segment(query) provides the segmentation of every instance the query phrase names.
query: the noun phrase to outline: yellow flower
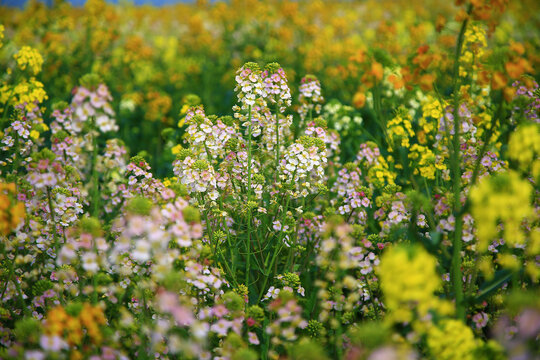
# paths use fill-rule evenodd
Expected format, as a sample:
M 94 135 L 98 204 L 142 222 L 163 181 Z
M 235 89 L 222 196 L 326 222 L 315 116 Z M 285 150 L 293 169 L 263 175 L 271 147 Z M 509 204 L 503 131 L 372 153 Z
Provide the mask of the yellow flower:
M 34 78 L 30 78 L 29 81 L 25 80 L 18 84 L 14 87 L 12 95 L 14 100 L 14 105 L 19 105 L 24 104 L 27 111 L 32 111 L 37 103 L 38 104 L 42 103 L 44 100 L 49 99 L 43 87 L 45 86 Z M 9 100 L 2 97 L 2 102 Z
M 175 146 L 171 149 L 171 151 L 173 155 L 177 155 L 180 151 L 182 148 L 183 147 L 179 144 Z
M 1 23 L 0 26 L 0 49 L 3 46 L 4 32 L 5 29 L 3 25 Z
M 416 311 L 419 318 L 425 317 L 431 309 L 445 315 L 452 312 L 452 307 L 434 294 L 441 289 L 442 281 L 436 270 L 437 260 L 420 246 L 412 246 L 398 245 L 386 251 L 382 256 L 378 272 L 385 305 L 388 310 L 388 320 L 392 322 L 410 322 L 415 319 L 414 312 Z
M 471 25 L 466 31 L 464 35 L 464 41 L 461 56 L 460 76 L 467 76 L 467 69 L 471 69 L 476 72 L 478 66 L 477 63 L 484 57 L 487 46 L 486 34 L 486 30 L 479 25 Z
M 31 130 L 30 133 L 30 137 L 31 137 L 35 140 L 39 138 L 40 134 L 39 132 L 35 130 Z
M 428 331 L 427 344 L 430 352 L 436 359 L 445 360 L 474 360 L 474 352 L 481 343 L 479 340 L 475 339 L 472 330 L 461 321 L 452 319 L 448 319 L 442 321 L 438 327 L 433 327 Z
M 516 271 L 519 270 L 520 266 L 520 261 L 515 255 L 511 254 L 509 254 L 499 253 L 497 257 L 497 262 L 504 268 L 505 268 Z
M 409 137 L 414 136 L 414 132 L 412 129 L 412 127 L 410 115 L 405 114 L 398 115 L 388 122 L 387 126 L 388 130 L 387 133 L 389 138 L 389 142 L 392 147 L 400 146 L 408 148 L 410 145 L 409 141 Z
M 536 123 L 532 123 L 530 124 L 524 124 L 519 126 L 509 139 L 508 148 L 508 154 L 510 158 L 518 163 L 521 170 L 526 171 L 532 166 L 532 174 L 536 179 L 540 179 L 540 167 L 537 166 L 538 160 L 540 156 L 540 124 Z
M 438 161 L 435 155 L 428 147 L 416 144 L 414 144 L 410 149 L 408 157 L 415 162 L 412 167 L 414 168 L 414 174 L 420 173 L 421 176 L 427 179 L 435 180 L 435 173 L 437 169 L 442 170 L 446 169 L 446 167 L 442 161 Z
M 430 95 L 428 95 L 425 101 L 422 106 L 422 110 L 423 118 L 431 117 L 436 120 L 440 119 L 443 115 L 443 106 L 446 106 L 446 104 L 441 104 L 439 100 L 434 98 Z M 423 129 L 427 132 L 433 130 L 432 124 L 426 128 Z
M 491 241 L 495 239 L 499 232 L 498 226 L 501 222 L 504 227 L 504 239 L 509 246 L 521 245 L 525 243 L 525 235 L 521 229 L 521 222 L 525 219 L 530 217 L 534 214 L 534 210 L 531 205 L 531 199 L 533 188 L 529 182 L 520 178 L 518 174 L 512 171 L 501 173 L 481 179 L 479 183 L 471 190 L 470 195 L 472 206 L 472 214 L 475 220 L 480 251 L 486 251 Z
M 42 69 L 43 59 L 39 52 L 35 49 L 28 46 L 24 46 L 21 50 L 14 55 L 15 61 L 16 59 L 17 64 L 21 70 L 26 70 L 27 66 L 33 75 L 37 75 Z

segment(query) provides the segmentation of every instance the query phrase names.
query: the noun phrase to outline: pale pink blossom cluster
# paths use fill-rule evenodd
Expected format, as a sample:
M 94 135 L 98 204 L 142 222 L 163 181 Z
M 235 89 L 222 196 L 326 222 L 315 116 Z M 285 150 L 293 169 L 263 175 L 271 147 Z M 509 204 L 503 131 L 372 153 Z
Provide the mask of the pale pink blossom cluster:
M 32 111 L 27 111 L 27 107 L 24 105 L 18 105 L 16 108 L 18 112 L 17 118 L 5 129 L 3 131 L 0 150 L 11 153 L 6 158 L 0 160 L 0 166 L 5 166 L 9 163 L 12 163 L 17 156 L 20 160 L 20 165 L 24 165 L 26 162 L 25 158 L 31 153 L 32 149 L 36 148 L 35 144 L 43 142 L 42 140 L 31 137 L 31 131 L 44 122 L 43 121 L 40 108 L 36 105 Z
M 261 72 L 257 64 L 253 63 L 247 63 L 237 71 L 235 78 L 237 84 L 234 91 L 237 92 L 238 100 L 241 105 L 241 110 L 246 110 L 255 105 L 257 98 L 266 98 L 266 92 L 261 77 Z
M 368 165 L 379 165 L 379 157 L 381 156 L 379 148 L 374 144 L 376 143 L 369 142 L 365 143 L 361 143 L 359 151 L 357 154 L 357 160 L 361 163 L 365 163 Z
M 296 184 L 300 196 L 306 196 L 315 190 L 315 185 L 321 182 L 325 175 L 325 167 L 327 162 L 326 153 L 326 149 L 310 141 L 303 141 L 300 139 L 288 147 L 281 160 L 280 167 L 280 176 L 283 181 L 292 184 Z
M 171 199 L 175 197 L 174 191 L 166 187 L 161 180 L 154 178 L 149 165 L 148 165 L 144 159 L 138 158 L 132 158 L 126 168 L 126 176 L 128 179 L 128 186 L 124 194 L 125 199 L 138 195 L 144 196 L 156 202 Z
M 339 155 L 340 151 L 339 144 L 340 146 L 340 139 L 339 134 L 335 131 L 328 130 L 326 126 L 326 121 L 322 124 L 317 121 L 311 121 L 306 124 L 305 135 L 318 138 L 324 141 L 326 145 L 327 153 L 327 158 L 331 159 L 335 158 L 336 161 L 340 159 L 335 156 Z
M 290 90 L 285 72 L 279 65 L 275 64 L 275 66 L 269 66 L 262 72 L 261 76 L 266 95 L 267 95 L 267 101 L 271 104 L 275 104 L 278 108 L 280 113 L 284 112 L 291 104 L 291 95 Z
M 210 199 L 214 200 L 218 198 L 216 173 L 213 167 L 205 160 L 195 160 L 192 156 L 187 156 L 184 160 L 177 159 L 174 163 L 174 173 L 182 184 L 186 185 L 189 193 L 200 195 L 208 195 Z
M 324 100 L 321 89 L 321 85 L 318 79 L 313 75 L 307 75 L 301 79 L 301 84 L 299 88 L 299 100 L 301 104 L 298 110 L 300 116 L 303 121 L 310 113 L 312 117 L 321 112 L 322 104 Z
M 106 85 L 101 83 L 95 90 L 90 90 L 83 86 L 76 87 L 72 102 L 73 110 L 74 108 L 73 124 L 72 124 L 74 131 L 78 133 L 82 131 L 83 124 L 91 119 L 95 122 L 95 126 L 102 132 L 118 131 L 118 126 L 114 118 L 115 114 L 111 105 L 112 97 Z
M 273 338 L 271 340 L 273 344 L 283 344 L 294 341 L 298 338 L 303 329 L 305 329 L 308 323 L 302 316 L 302 308 L 295 299 L 284 301 L 278 297 L 271 302 L 267 308 L 276 315 L 274 319 L 266 328 L 266 332 Z

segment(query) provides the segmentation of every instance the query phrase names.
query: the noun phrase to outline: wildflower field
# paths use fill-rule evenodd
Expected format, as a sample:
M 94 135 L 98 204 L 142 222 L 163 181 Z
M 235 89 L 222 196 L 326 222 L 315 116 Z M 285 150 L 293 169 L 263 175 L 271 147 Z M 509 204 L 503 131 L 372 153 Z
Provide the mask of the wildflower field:
M 364 1 L 274 0 L 201 1 L 158 7 L 88 0 L 83 8 L 59 0 L 48 6 L 31 0 L 24 8 L 0 8 L 0 359 L 220 359 L 243 360 L 270 359 L 347 360 L 440 359 L 445 360 L 540 359 L 540 87 L 540 3 L 532 0 L 368 0 Z

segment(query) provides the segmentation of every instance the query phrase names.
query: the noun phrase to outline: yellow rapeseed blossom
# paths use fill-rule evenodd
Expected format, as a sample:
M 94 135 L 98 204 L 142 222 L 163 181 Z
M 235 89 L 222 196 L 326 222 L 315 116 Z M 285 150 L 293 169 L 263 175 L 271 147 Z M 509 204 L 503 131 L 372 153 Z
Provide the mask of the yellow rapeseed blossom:
M 183 147 L 181 146 L 183 145 L 178 144 L 171 148 L 171 151 L 173 155 L 177 155 Z
M 49 99 L 44 89 L 44 85 L 34 78 L 31 78 L 27 81 L 25 80 L 14 86 L 12 90 L 9 90 L 7 84 L 0 89 L 0 102 L 5 103 L 10 100 L 14 100 L 13 105 L 26 105 L 27 111 L 32 111 L 36 104 L 41 104 L 44 100 Z
M 442 320 L 440 325 L 436 327 L 432 327 L 428 332 L 427 343 L 430 352 L 434 358 L 442 360 L 475 360 L 474 353 L 480 344 L 480 341 L 475 338 L 472 330 L 461 321 L 452 319 Z
M 389 170 L 386 161 L 382 164 L 378 164 L 373 166 L 368 169 L 368 175 L 369 181 L 379 188 L 383 188 L 386 185 L 394 185 L 396 176 L 395 174 Z
M 414 174 L 419 174 L 424 178 L 433 180 L 435 177 L 436 170 L 445 170 L 446 166 L 442 160 L 438 161 L 435 155 L 428 147 L 416 144 L 411 146 L 408 158 L 414 161 Z
M 21 70 L 25 70 L 28 68 L 33 75 L 37 75 L 42 69 L 43 59 L 39 52 L 35 49 L 29 46 L 23 46 L 14 56 L 18 66 Z
M 521 267 L 521 263 L 519 259 L 513 254 L 502 253 L 498 253 L 497 256 L 497 262 L 504 268 L 509 269 L 514 271 L 518 271 Z
M 439 100 L 430 95 L 428 95 L 422 105 L 422 118 L 424 122 L 420 124 L 424 129 L 424 131 L 429 132 L 434 129 L 433 122 L 429 122 L 425 119 L 429 117 L 436 120 L 442 118 L 443 114 L 444 107 L 447 104 L 441 104 Z
M 448 103 L 442 103 L 437 99 L 430 95 L 428 95 L 422 102 L 422 116 L 418 119 L 418 123 L 420 128 L 417 134 L 417 139 L 420 144 L 426 144 L 428 140 L 432 141 L 434 136 L 437 132 L 439 120 L 444 116 L 444 110 Z
M 492 256 L 482 256 L 478 262 L 477 260 L 477 267 L 483 275 L 487 280 L 491 280 L 493 277 L 495 272 L 494 267 L 493 261 L 491 257 Z
M 472 205 L 472 212 L 477 228 L 477 235 L 480 251 L 486 251 L 491 241 L 495 239 L 499 232 L 498 226 L 501 222 L 504 227 L 504 239 L 508 245 L 512 246 L 525 244 L 525 235 L 521 229 L 521 224 L 524 219 L 533 215 L 534 211 L 531 205 L 531 197 L 533 189 L 529 182 L 520 178 L 518 174 L 511 171 L 483 178 L 471 191 L 470 194 Z
M 460 76 L 467 76 L 467 68 L 476 71 L 478 67 L 477 64 L 485 54 L 485 49 L 487 48 L 486 31 L 481 25 L 476 24 L 469 27 L 464 34 L 464 40 L 461 57 L 461 63 L 459 71 Z
M 508 150 L 508 154 L 510 158 L 518 163 L 521 170 L 526 171 L 531 167 L 532 173 L 535 179 L 540 179 L 540 124 L 536 123 L 529 124 L 524 124 L 519 126 L 509 139 Z
M 530 240 L 528 246 L 526 250 L 527 255 L 535 256 L 540 253 L 540 228 L 536 227 L 531 231 L 530 236 Z
M 399 114 L 387 123 L 387 130 L 388 138 L 390 145 L 394 148 L 400 146 L 408 148 L 410 145 L 409 138 L 414 136 L 414 132 L 412 128 L 411 120 L 410 115 L 406 114 Z
M 425 317 L 431 309 L 442 314 L 449 314 L 452 310 L 452 305 L 438 298 L 435 293 L 441 289 L 442 281 L 436 270 L 437 260 L 420 246 L 410 246 L 398 245 L 389 249 L 382 255 L 378 273 L 384 298 L 385 307 L 389 310 L 387 319 L 391 322 L 410 322 L 414 320 L 414 311 L 416 310 L 419 318 Z
M 3 46 L 4 32 L 5 29 L 3 25 L 1 23 L 0 26 L 0 49 Z

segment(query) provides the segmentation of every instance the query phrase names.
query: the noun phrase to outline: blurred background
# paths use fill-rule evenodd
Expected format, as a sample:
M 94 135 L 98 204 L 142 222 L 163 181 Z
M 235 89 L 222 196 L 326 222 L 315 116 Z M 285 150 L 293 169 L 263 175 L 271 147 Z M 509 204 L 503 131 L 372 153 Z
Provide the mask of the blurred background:
M 146 4 L 151 5 L 158 6 L 174 4 L 180 2 L 192 2 L 195 0 L 132 0 L 130 2 L 136 5 L 142 5 Z M 27 0 L 1 0 L 0 5 L 8 6 L 13 7 L 22 7 L 26 4 Z M 74 6 L 83 6 L 87 0 L 69 0 L 67 2 Z M 40 0 L 41 2 L 50 6 L 54 5 L 54 0 Z M 106 2 L 117 4 L 119 0 L 109 0 Z
M 279 0 L 182 1 L 171 4 L 172 0 L 106 2 L 101 0 L 41 1 L 1 0 L 0 23 L 5 26 L 4 45 L 0 50 L 0 64 L 9 65 L 18 49 L 26 45 L 37 48 L 44 58 L 43 70 L 36 78 L 43 83 L 48 97 L 44 104 L 47 114 L 56 101 L 71 101 L 72 91 L 82 76 L 88 73 L 97 73 L 111 91 L 121 137 L 133 154 L 143 151 L 158 175 L 168 173 L 173 156 L 169 151 L 171 144 L 180 142 L 182 133 L 182 110 L 196 94 L 208 114 L 228 115 L 235 100 L 235 72 L 244 62 L 253 61 L 262 64 L 278 61 L 286 71 L 294 99 L 301 77 L 312 73 L 320 79 L 327 104 L 322 110 L 331 114 L 330 128 L 338 130 L 342 138 L 342 161 L 350 160 L 358 150 L 357 145 L 369 129 L 374 127 L 371 104 L 374 87 L 382 98 L 383 111 L 392 117 L 394 98 L 411 92 L 387 91 L 402 88 L 428 91 L 436 87 L 443 95 L 449 91 L 451 58 L 459 25 L 455 19 L 458 9 L 451 0 L 365 0 L 361 1 Z M 509 57 L 510 38 L 522 44 L 528 63 L 535 69 L 538 63 L 540 17 L 539 0 L 509 1 L 506 12 L 489 27 L 489 41 L 497 51 L 494 56 Z M 409 100 L 400 98 L 400 104 Z

